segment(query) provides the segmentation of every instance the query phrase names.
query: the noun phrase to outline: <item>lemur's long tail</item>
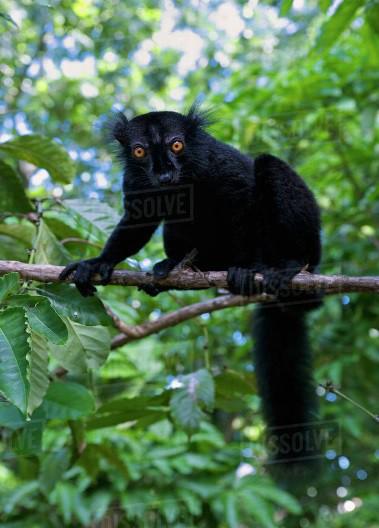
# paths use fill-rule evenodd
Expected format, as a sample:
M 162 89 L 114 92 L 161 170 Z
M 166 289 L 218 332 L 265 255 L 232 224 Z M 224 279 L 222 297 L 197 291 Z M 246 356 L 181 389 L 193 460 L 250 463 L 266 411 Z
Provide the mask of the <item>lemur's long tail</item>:
M 298 307 L 294 309 L 283 307 L 277 304 L 259 305 L 254 314 L 253 334 L 255 343 L 254 352 L 258 389 L 262 398 L 262 408 L 267 427 L 267 446 L 271 462 L 281 462 L 279 471 L 286 473 L 289 464 L 298 463 L 303 467 L 304 461 L 317 458 L 316 446 L 312 444 L 313 424 L 317 418 L 317 398 L 312 377 L 312 360 L 308 341 L 305 317 L 305 310 Z

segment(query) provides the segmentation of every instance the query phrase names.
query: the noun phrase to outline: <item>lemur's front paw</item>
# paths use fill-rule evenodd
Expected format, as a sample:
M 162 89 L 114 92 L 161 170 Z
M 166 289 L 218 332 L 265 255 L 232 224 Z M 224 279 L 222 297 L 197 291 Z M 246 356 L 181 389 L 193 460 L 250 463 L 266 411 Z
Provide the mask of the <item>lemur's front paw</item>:
M 255 284 L 255 274 L 261 272 L 261 268 L 248 268 L 232 267 L 228 269 L 227 276 L 228 289 L 233 293 L 242 295 L 246 296 L 250 296 L 259 294 L 263 293 L 263 289 L 262 284 Z
M 153 267 L 153 275 L 155 279 L 162 279 L 166 278 L 169 274 L 175 267 L 178 263 L 179 261 L 171 258 L 167 258 L 163 260 L 156 263 Z
M 178 263 L 179 261 L 169 258 L 163 260 L 156 263 L 153 267 L 152 273 L 155 280 L 165 279 Z M 154 284 L 148 284 L 146 285 L 141 285 L 138 289 L 143 291 L 149 295 L 153 297 L 157 296 L 160 293 L 169 289 L 167 287 Z
M 64 268 L 59 277 L 63 281 L 72 274 L 74 274 L 72 279 L 78 290 L 84 297 L 94 295 L 96 289 L 91 282 L 92 275 L 99 274 L 101 278 L 101 284 L 107 284 L 111 277 L 114 267 L 114 265 L 102 260 L 99 256 L 95 258 L 71 263 Z

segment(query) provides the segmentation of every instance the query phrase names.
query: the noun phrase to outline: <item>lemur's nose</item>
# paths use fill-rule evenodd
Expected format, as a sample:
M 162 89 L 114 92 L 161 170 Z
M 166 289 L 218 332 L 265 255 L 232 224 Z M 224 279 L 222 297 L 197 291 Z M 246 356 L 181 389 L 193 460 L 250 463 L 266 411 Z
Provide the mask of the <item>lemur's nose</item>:
M 169 183 L 171 180 L 172 179 L 170 173 L 164 173 L 159 176 L 159 182 L 163 184 L 165 183 Z

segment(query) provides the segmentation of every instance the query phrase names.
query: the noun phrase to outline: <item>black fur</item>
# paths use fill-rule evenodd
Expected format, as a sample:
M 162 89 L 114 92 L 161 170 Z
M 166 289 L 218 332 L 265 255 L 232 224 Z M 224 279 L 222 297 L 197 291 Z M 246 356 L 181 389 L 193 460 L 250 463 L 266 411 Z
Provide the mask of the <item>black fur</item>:
M 128 121 L 121 114 L 115 119 L 112 135 L 119 142 L 125 169 L 123 186 L 125 213 L 99 257 L 69 265 L 62 274 L 62 279 L 75 272 L 74 281 L 83 295 L 92 294 L 91 275 L 98 271 L 106 284 L 115 265 L 140 250 L 148 241 L 160 222 L 164 221 L 164 249 L 169 260 L 154 266 L 153 272 L 157 278 L 162 278 L 193 249 L 197 250 L 195 265 L 202 270 L 227 270 L 230 292 L 250 295 L 259 291 L 254 282 L 254 274 L 258 272 L 264 275 L 263 291 L 276 295 L 278 302 L 262 306 L 255 315 L 255 358 L 259 389 L 263 399 L 263 412 L 270 427 L 295 425 L 293 432 L 298 431 L 298 425 L 314 420 L 316 410 L 304 316 L 306 310 L 316 304 L 315 297 L 289 291 L 289 282 L 304 266 L 312 273 L 320 260 L 320 225 L 319 210 L 312 194 L 300 177 L 284 161 L 266 153 L 253 159 L 212 137 L 205 129 L 207 118 L 193 107 L 187 115 L 170 112 L 151 112 Z M 187 188 L 184 217 L 176 218 L 177 211 L 159 211 L 158 198 L 180 190 L 184 184 Z M 305 454 L 292 450 L 284 456 L 280 453 L 275 455 L 275 460 L 297 460 Z M 148 154 L 142 160 L 132 157 L 133 144 L 142 146 Z M 177 155 L 169 149 L 173 139 L 184 142 L 184 151 Z M 160 291 L 159 287 L 146 289 L 152 296 Z M 147 205 L 155 204 L 147 216 Z M 140 205 L 140 214 L 136 214 L 136 204 Z M 160 185 L 163 174 L 166 185 Z

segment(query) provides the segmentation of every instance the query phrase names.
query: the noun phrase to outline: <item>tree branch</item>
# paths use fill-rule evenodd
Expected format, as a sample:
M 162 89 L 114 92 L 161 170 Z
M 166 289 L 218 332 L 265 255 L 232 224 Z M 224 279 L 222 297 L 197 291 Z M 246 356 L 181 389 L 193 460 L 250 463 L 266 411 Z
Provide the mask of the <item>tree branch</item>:
M 268 300 L 269 296 L 264 294 L 250 297 L 246 297 L 238 295 L 225 295 L 214 298 L 189 305 L 164 315 L 153 321 L 149 321 L 139 325 L 127 325 L 122 321 L 111 310 L 107 310 L 113 320 L 115 325 L 122 333 L 116 336 L 112 341 L 111 349 L 114 349 L 132 341 L 143 338 L 158 332 L 166 328 L 174 326 L 180 323 L 205 313 L 209 313 L 226 308 L 246 305 L 251 303 L 255 303 Z
M 195 272 L 188 270 L 172 271 L 166 279 L 156 281 L 150 273 L 137 271 L 115 270 L 109 284 L 129 286 L 140 286 L 148 284 L 154 284 L 180 290 L 191 290 L 213 288 L 227 288 L 226 272 L 216 272 L 212 271 L 200 272 Z M 339 275 L 330 276 L 313 274 L 306 272 L 301 272 L 292 279 L 291 288 L 302 291 L 323 291 L 328 294 L 362 292 L 370 292 L 379 293 L 379 276 L 366 276 L 354 277 Z M 64 267 L 48 265 L 28 264 L 16 261 L 8 261 L 2 260 L 0 264 L 0 275 L 10 272 L 18 272 L 26 280 L 34 280 L 40 282 L 60 282 L 59 275 Z M 101 280 L 99 276 L 94 276 L 93 283 L 100 284 Z M 257 284 L 261 283 L 263 277 L 257 273 L 256 280 Z M 73 282 L 69 277 L 65 282 Z
M 185 306 L 162 316 L 156 320 L 137 325 L 127 325 L 107 306 L 108 314 L 112 317 L 115 327 L 119 329 L 121 333 L 112 340 L 112 350 L 132 341 L 143 338 L 205 313 L 210 313 L 217 310 L 271 300 L 271 296 L 265 294 L 249 297 L 228 294 Z M 185 269 L 171 271 L 170 276 L 163 280 L 155 281 L 150 273 L 133 271 L 115 270 L 109 284 L 129 286 L 139 286 L 147 284 L 157 284 L 174 289 L 183 290 L 205 289 L 213 287 L 220 288 L 227 288 L 226 272 L 195 272 Z M 303 271 L 294 277 L 291 284 L 291 288 L 296 291 L 322 291 L 327 294 L 358 292 L 370 292 L 379 293 L 379 277 L 375 276 L 352 277 L 346 276 L 334 276 L 316 275 Z M 0 261 L 0 275 L 10 272 L 18 272 L 24 280 L 35 280 L 41 282 L 60 282 L 59 275 L 64 267 L 48 265 L 35 265 L 12 261 Z M 259 284 L 264 278 L 258 273 L 255 280 Z M 92 279 L 95 284 L 100 284 L 100 277 L 96 276 Z M 72 282 L 68 278 L 65 282 Z

